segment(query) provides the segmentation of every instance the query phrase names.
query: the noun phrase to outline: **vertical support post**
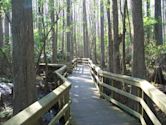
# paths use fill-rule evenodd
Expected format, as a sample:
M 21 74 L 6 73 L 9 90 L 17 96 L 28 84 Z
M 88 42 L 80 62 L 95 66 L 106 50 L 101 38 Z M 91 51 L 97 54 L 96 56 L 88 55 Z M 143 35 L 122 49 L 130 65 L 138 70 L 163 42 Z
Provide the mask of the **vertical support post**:
M 97 74 L 98 74 L 99 81 L 100 79 L 101 83 L 100 85 L 99 83 L 100 94 L 100 98 L 102 98 L 103 88 L 103 86 L 101 84 L 103 84 L 103 76 L 100 76 L 98 72 Z
M 141 107 L 141 113 L 140 113 L 144 119 L 144 110 L 142 106 Z M 142 92 L 141 97 L 144 101 L 144 92 L 145 91 L 141 90 Z
M 71 115 L 70 112 L 70 106 L 69 109 L 68 108 L 65 114 L 65 121 L 66 123 L 69 119 Z M 69 103 L 70 98 L 69 95 L 69 91 L 68 89 L 64 97 L 65 99 L 65 104 Z

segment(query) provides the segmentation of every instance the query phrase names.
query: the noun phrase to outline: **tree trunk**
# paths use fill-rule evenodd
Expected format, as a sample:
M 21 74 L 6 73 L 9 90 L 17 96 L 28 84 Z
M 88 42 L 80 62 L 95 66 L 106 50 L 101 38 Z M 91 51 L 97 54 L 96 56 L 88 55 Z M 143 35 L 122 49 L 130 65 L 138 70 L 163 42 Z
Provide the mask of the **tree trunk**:
M 9 42 L 9 12 L 8 12 L 6 13 L 5 14 L 5 44 L 7 44 L 8 46 Z
M 112 72 L 113 72 L 113 47 L 112 32 L 111 18 L 110 11 L 110 0 L 107 0 L 107 12 L 108 26 L 108 63 L 109 71 Z
M 52 63 L 56 63 L 56 56 L 57 58 L 56 53 L 57 55 L 56 48 L 56 41 L 54 40 L 56 40 L 55 36 L 56 38 L 55 33 L 55 29 L 53 26 L 51 33 L 52 31 L 52 37 L 51 35 L 52 39 Z M 50 6 L 51 18 L 51 22 L 54 23 L 55 22 L 55 18 L 54 5 L 54 0 L 50 0 Z M 56 25 L 57 25 L 57 24 L 56 23 Z
M 1 13 L 0 16 L 0 49 L 3 45 L 3 21 Z
M 93 45 L 94 43 L 93 48 L 94 46 L 93 51 L 93 57 L 94 59 L 93 60 L 96 65 L 97 63 L 97 52 L 96 54 L 97 48 L 97 44 L 96 46 L 97 41 L 96 36 L 97 38 L 97 32 L 96 34 L 97 30 L 97 25 L 96 20 L 97 22 L 96 11 L 95 7 L 96 5 L 96 0 L 94 0 L 94 4 L 93 7 L 94 5 L 93 16 L 92 23 L 93 21 Z
M 144 31 L 143 24 L 142 7 L 142 0 L 132 0 L 132 9 L 133 23 L 134 33 L 133 50 L 133 67 L 132 72 L 134 77 L 143 78 L 145 78 L 146 73 L 145 72 L 145 63 L 144 46 Z
M 123 53 L 122 51 L 123 55 L 122 58 L 123 56 L 122 63 L 122 74 L 125 74 L 126 70 L 126 50 L 125 52 L 126 44 L 125 40 L 126 36 L 126 18 L 127 4 L 127 0 L 125 0 L 124 6 L 123 17 L 122 16 L 123 20 L 123 28 L 122 41 L 123 46 L 122 44 L 122 46 L 123 50 L 122 48 Z
M 146 16 L 150 18 L 150 0 L 146 0 L 146 10 L 147 8 L 146 12 Z M 147 41 L 149 44 L 150 40 L 150 29 L 151 29 L 148 25 L 147 30 Z
M 86 0 L 83 0 L 83 36 L 84 50 L 84 56 L 85 58 L 89 58 L 89 39 L 88 32 L 87 19 L 86 5 Z
M 143 23 L 142 6 L 142 0 L 133 0 L 131 1 L 132 5 L 132 9 L 133 25 L 134 30 L 133 32 L 134 36 L 133 45 L 133 58 L 132 75 L 133 77 L 145 79 L 146 73 L 145 61 L 144 48 L 144 30 Z M 133 95 L 139 96 L 141 95 L 141 91 L 136 87 L 132 86 L 132 87 L 131 91 Z M 134 110 L 138 112 L 138 111 L 142 110 L 140 108 L 140 105 L 137 103 L 135 103 L 133 102 L 132 106 Z
M 118 21 L 119 23 L 118 16 L 118 7 L 117 0 L 111 0 L 113 1 L 112 5 L 113 13 L 113 25 L 114 37 L 114 41 L 113 56 L 113 64 L 114 70 L 113 68 L 114 73 L 120 73 L 120 55 L 119 50 L 120 40 L 118 38 L 118 31 L 119 33 L 118 29 L 119 25 Z
M 63 22 L 62 27 L 63 25 L 62 36 L 62 53 L 64 57 L 64 52 L 65 38 L 65 12 L 63 8 L 63 19 L 62 24 Z
M 155 36 L 156 44 L 157 45 L 162 45 L 163 43 L 162 27 L 162 22 L 161 7 L 161 0 L 155 0 L 155 18 L 157 22 L 154 27 Z
M 35 101 L 36 95 L 35 79 L 34 54 L 34 46 L 33 29 L 32 10 L 32 0 L 12 0 L 12 21 L 13 25 L 12 25 L 13 45 L 13 65 L 14 95 L 14 114 L 16 114 Z
M 69 0 L 67 0 L 67 29 L 68 27 L 67 34 L 67 62 L 70 62 L 71 60 L 71 26 L 70 28 L 71 24 L 71 1 Z
M 100 26 L 101 30 L 100 34 L 101 32 L 101 67 L 104 68 L 105 66 L 105 50 L 104 37 L 104 9 L 103 0 L 100 0 L 100 19 L 101 23 L 100 21 L 101 28 Z
M 71 29 L 71 60 L 73 60 L 74 56 L 74 33 L 73 35 L 74 31 L 74 24 L 72 24 Z M 71 22 L 73 22 L 73 17 L 74 19 L 73 14 L 73 4 L 72 6 L 71 9 L 72 7 L 71 12 Z
M 57 59 L 58 47 L 58 22 L 57 20 L 56 27 L 55 40 L 55 54 L 56 62 L 57 64 Z

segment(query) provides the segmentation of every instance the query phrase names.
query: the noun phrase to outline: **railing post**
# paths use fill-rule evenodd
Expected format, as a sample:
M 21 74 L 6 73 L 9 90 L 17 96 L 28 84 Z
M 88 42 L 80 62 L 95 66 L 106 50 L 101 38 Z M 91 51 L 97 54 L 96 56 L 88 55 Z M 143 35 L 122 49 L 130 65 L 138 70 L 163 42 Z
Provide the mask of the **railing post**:
M 65 114 L 65 121 L 66 123 L 69 119 L 71 115 L 70 112 L 71 114 L 70 110 L 70 106 L 69 109 L 68 108 Z M 67 90 L 66 94 L 64 96 L 65 104 L 69 103 L 70 98 L 69 95 L 69 90 Z
M 142 106 L 141 107 L 141 113 L 140 113 L 144 119 L 144 110 Z M 141 90 L 142 91 L 141 96 L 142 100 L 144 100 L 144 92 L 145 91 Z
M 101 83 L 102 84 L 99 83 L 99 88 L 100 92 L 99 90 L 100 94 L 101 99 L 102 97 L 103 89 L 102 85 L 100 85 L 103 84 L 103 76 L 99 76 L 101 75 L 98 73 L 98 77 Z

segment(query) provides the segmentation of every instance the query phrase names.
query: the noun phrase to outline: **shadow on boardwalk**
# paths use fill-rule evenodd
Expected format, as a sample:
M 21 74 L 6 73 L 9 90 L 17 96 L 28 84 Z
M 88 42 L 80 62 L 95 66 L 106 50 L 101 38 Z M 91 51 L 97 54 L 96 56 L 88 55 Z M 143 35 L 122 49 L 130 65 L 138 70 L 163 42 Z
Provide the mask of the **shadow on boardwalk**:
M 99 94 L 91 78 L 90 71 L 90 69 L 85 65 L 78 65 L 73 72 L 68 78 L 72 83 L 71 95 L 72 99 L 72 106 L 71 108 L 74 125 L 136 125 L 140 124 L 137 120 L 124 112 L 118 108 L 112 105 L 110 104 L 112 103 L 107 102 L 103 99 L 101 99 L 99 98 Z

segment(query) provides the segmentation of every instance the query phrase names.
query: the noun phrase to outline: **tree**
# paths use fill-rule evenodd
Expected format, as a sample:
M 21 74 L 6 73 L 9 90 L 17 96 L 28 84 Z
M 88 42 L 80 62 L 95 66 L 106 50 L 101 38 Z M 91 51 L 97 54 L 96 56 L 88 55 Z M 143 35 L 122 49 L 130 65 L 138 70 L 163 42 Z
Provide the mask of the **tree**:
M 3 13 L 0 13 L 0 49 L 3 45 L 3 22 L 2 19 L 3 21 L 2 14 Z
M 113 48 L 114 46 L 113 51 L 113 64 L 114 70 L 113 68 L 114 73 L 120 73 L 120 55 L 119 51 L 120 39 L 118 38 L 119 36 L 119 28 L 118 30 L 119 26 L 118 13 L 118 7 L 117 0 L 112 0 L 113 4 L 112 2 L 113 16 L 113 25 L 114 39 L 114 43 Z
M 123 51 L 122 49 L 123 53 L 122 51 L 123 54 L 121 55 L 123 55 L 122 64 L 122 73 L 125 74 L 126 70 L 126 50 L 125 52 L 126 44 L 126 40 L 125 42 L 126 36 L 126 18 L 127 4 L 127 0 L 125 0 L 124 3 L 124 8 L 122 16 L 122 18 L 123 22 L 122 20 L 123 26 L 123 31 L 122 38 L 122 42 L 123 46 L 122 44 Z
M 85 58 L 89 58 L 90 54 L 89 56 L 90 52 L 89 54 L 89 40 L 88 32 L 88 28 L 87 24 L 88 26 L 87 22 L 88 24 L 87 19 L 86 5 L 86 0 L 83 0 L 83 36 L 84 50 L 84 56 Z
M 141 78 L 145 78 L 146 73 L 145 62 L 144 45 L 144 29 L 143 24 L 142 7 L 142 0 L 132 0 L 132 10 L 133 24 L 134 32 L 133 49 L 133 60 L 132 75 L 135 77 Z
M 71 52 L 71 1 L 69 0 L 67 0 L 67 60 L 68 62 L 71 61 L 71 56 L 70 58 Z
M 5 44 L 9 44 L 9 12 L 6 12 L 5 15 Z
M 65 40 L 65 9 L 63 9 L 63 19 L 62 24 L 63 22 L 62 27 L 63 25 L 62 38 L 62 54 L 64 54 L 64 50 Z
M 146 0 L 146 15 L 149 19 L 150 17 L 150 0 Z M 150 40 L 150 29 L 151 29 L 148 25 L 146 33 L 147 35 L 147 41 L 149 44 Z
M 35 101 L 36 89 L 34 81 L 35 79 L 35 75 L 34 68 L 35 70 L 34 63 L 34 44 L 33 31 L 32 12 L 32 0 L 12 0 L 12 25 L 13 45 L 13 71 L 14 91 L 14 114 L 18 113 L 20 111 Z
M 155 0 L 155 18 L 157 22 L 154 27 L 155 36 L 156 44 L 159 45 L 163 44 L 163 40 L 162 29 L 162 23 L 161 8 L 161 0 Z
M 51 35 L 52 39 L 52 63 L 56 63 L 57 55 L 57 50 L 56 44 L 56 40 L 55 36 L 56 38 L 55 31 L 55 27 L 54 29 L 55 25 L 52 29 L 52 37 Z M 54 3 L 55 5 L 54 0 L 50 0 L 50 5 L 51 19 L 51 20 L 52 25 L 55 21 L 55 16 L 54 5 Z
M 97 52 L 96 48 L 97 50 L 97 44 L 96 46 L 97 41 L 96 36 L 97 38 L 96 34 L 97 35 L 96 31 L 97 32 L 96 24 L 97 26 L 96 20 L 97 22 L 96 13 L 96 7 L 95 9 L 96 5 L 96 0 L 93 0 L 93 20 L 92 18 L 93 27 L 92 25 L 93 29 L 92 27 L 93 31 L 92 30 L 93 34 L 93 60 L 96 65 L 97 61 L 97 55 L 96 50 Z
M 101 32 L 101 63 L 102 69 L 105 65 L 105 51 L 104 38 L 104 9 L 103 0 L 100 0 L 100 22 L 101 28 L 100 26 L 101 30 L 100 34 Z
M 109 71 L 112 72 L 113 70 L 113 47 L 112 32 L 111 18 L 110 11 L 110 0 L 107 0 L 107 12 L 108 26 L 108 61 Z

